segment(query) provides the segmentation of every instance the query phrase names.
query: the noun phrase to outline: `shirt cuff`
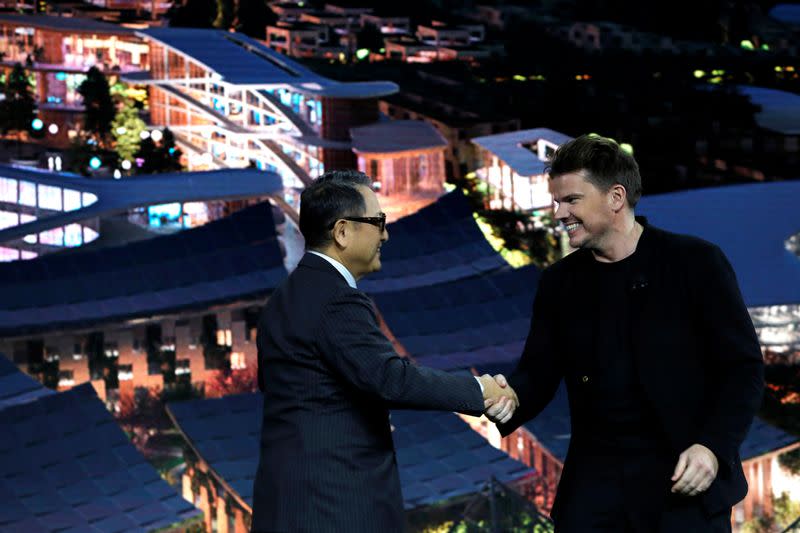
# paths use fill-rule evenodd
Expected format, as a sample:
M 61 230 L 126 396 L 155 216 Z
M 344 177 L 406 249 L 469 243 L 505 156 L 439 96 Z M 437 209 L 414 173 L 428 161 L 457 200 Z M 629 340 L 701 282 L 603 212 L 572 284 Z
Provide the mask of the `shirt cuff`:
M 479 377 L 475 376 L 473 376 L 477 381 L 480 387 L 481 392 L 483 395 L 484 391 L 484 387 Z

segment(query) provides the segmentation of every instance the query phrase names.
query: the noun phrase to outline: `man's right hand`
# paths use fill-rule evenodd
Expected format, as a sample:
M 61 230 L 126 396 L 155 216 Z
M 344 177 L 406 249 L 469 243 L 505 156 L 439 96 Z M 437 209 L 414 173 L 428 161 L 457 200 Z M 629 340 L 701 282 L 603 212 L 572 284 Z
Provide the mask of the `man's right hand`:
M 484 389 L 485 411 L 486 416 L 495 423 L 505 423 L 509 421 L 519 404 L 519 400 L 513 388 L 509 386 L 505 377 L 501 373 L 493 377 L 485 373 L 480 379 Z

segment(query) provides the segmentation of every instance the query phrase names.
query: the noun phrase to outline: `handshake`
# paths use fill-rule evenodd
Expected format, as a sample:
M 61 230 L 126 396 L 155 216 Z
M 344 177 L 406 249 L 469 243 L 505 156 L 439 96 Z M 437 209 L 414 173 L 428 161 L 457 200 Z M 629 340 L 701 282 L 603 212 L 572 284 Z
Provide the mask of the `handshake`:
M 519 400 L 514 390 L 507 382 L 506 378 L 501 373 L 493 377 L 488 374 L 484 374 L 478 378 L 483 386 L 483 392 L 485 411 L 487 418 L 496 423 L 507 423 L 512 417 L 514 412 L 519 405 Z

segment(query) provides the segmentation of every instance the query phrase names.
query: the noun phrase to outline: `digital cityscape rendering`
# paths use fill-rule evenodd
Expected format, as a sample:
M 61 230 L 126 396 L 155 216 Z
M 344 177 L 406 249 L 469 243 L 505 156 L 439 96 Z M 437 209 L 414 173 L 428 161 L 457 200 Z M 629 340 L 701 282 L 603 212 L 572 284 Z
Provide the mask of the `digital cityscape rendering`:
M 800 531 L 800 2 L 764 0 L 706 2 L 609 0 L 414 0 L 398 3 L 363 0 L 0 0 L 0 436 L 0 532 L 250 532 L 264 397 L 257 386 L 257 325 L 262 308 L 304 255 L 298 215 L 303 190 L 331 169 L 356 169 L 369 175 L 388 222 L 381 269 L 357 283 L 375 304 L 382 331 L 402 357 L 439 370 L 477 375 L 513 373 L 524 347 L 541 272 L 572 252 L 566 230 L 556 221 L 547 165 L 558 147 L 586 133 L 609 138 L 639 162 L 645 192 L 635 211 L 659 228 L 708 240 L 722 248 L 734 270 L 764 356 L 766 387 L 763 403 L 739 450 L 749 491 L 730 516 L 735 533 Z M 550 515 L 573 431 L 567 391 L 563 385 L 542 413 L 504 438 L 488 417 L 392 408 L 391 425 L 408 531 L 554 531 Z

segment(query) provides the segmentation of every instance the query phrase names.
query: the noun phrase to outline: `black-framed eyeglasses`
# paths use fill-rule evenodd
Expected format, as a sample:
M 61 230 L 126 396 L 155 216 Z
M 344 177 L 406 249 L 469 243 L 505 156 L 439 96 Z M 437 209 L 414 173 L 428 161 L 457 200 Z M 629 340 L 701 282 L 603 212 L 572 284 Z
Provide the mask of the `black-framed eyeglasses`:
M 338 220 L 344 220 L 367 223 L 377 227 L 382 234 L 385 229 L 386 225 L 386 213 L 379 213 L 379 216 L 375 217 L 343 217 Z M 329 229 L 333 229 L 335 222 L 330 225 Z

